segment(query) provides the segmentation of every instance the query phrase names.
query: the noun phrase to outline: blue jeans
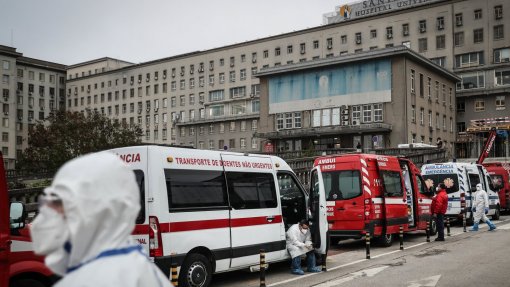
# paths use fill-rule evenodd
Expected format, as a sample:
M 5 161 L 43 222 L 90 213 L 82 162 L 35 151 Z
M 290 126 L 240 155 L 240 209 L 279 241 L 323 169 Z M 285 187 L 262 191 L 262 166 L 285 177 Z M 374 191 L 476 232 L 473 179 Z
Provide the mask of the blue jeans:
M 316 267 L 316 259 L 314 251 L 310 251 L 306 253 L 306 259 L 308 271 Z M 292 269 L 294 270 L 301 269 L 301 256 L 296 256 L 298 257 L 292 258 Z
M 436 217 L 436 223 L 437 231 L 438 235 L 437 238 L 444 239 L 444 214 L 437 214 Z

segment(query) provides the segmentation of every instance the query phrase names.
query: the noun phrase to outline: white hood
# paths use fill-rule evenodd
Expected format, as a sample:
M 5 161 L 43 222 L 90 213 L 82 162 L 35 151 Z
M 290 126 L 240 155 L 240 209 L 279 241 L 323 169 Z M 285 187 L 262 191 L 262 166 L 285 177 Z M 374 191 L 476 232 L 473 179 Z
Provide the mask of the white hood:
M 68 267 L 74 267 L 95 257 L 102 251 L 119 248 L 134 244 L 130 239 L 130 235 L 135 225 L 135 221 L 140 209 L 139 190 L 132 170 L 114 154 L 106 153 L 97 153 L 83 156 L 70 161 L 63 166 L 57 173 L 50 187 L 46 188 L 45 193 L 54 193 L 62 199 L 66 220 L 70 234 L 71 250 Z

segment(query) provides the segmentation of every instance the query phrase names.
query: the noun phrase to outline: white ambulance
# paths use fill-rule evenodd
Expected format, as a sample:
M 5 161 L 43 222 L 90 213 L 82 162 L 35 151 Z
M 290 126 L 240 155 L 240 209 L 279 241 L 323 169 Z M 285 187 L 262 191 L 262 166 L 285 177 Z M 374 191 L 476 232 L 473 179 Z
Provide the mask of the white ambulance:
M 499 197 L 492 183 L 491 177 L 485 167 L 479 164 L 469 163 L 447 162 L 448 163 L 428 164 L 422 165 L 422 175 L 425 180 L 425 184 L 429 187 L 435 188 L 439 183 L 443 183 L 447 186 L 448 202 L 448 207 L 446 215 L 450 217 L 459 217 L 464 211 L 463 206 L 466 206 L 466 219 L 472 222 L 473 216 L 471 211 L 472 203 L 472 199 L 476 191 L 476 185 L 481 182 L 483 189 L 487 192 L 489 199 L 489 214 L 494 219 L 499 219 L 500 209 Z
M 258 269 L 260 250 L 265 250 L 267 263 L 290 260 L 286 247 L 286 230 L 301 219 L 310 218 L 315 248 L 321 254 L 326 254 L 327 242 L 326 200 L 323 194 L 308 195 L 287 163 L 278 157 L 272 156 L 160 146 L 155 145 L 120 148 L 107 151 L 115 153 L 133 168 L 140 189 L 142 207 L 133 236 L 166 275 L 170 274 L 171 264 L 179 265 L 179 286 L 209 286 L 212 274 L 240 269 Z

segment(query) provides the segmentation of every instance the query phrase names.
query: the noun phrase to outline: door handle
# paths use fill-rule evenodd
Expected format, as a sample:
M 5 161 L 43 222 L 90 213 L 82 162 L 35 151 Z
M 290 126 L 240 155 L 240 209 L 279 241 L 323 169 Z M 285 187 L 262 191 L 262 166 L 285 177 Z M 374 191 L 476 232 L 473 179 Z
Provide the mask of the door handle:
M 356 202 L 352 202 L 352 205 L 356 205 Z
M 269 216 L 267 218 L 266 216 L 266 220 L 269 222 L 271 222 L 276 218 L 273 216 Z
M 423 202 L 423 198 L 422 200 L 420 197 L 419 202 Z
M 346 208 L 337 208 L 337 210 L 342 211 L 346 210 L 344 209 Z

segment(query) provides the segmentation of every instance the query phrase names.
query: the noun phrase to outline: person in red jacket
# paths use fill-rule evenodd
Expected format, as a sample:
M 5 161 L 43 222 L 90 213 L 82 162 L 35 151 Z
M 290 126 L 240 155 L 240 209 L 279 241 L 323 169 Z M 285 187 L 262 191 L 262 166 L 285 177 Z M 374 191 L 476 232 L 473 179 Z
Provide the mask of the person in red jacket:
M 446 191 L 446 187 L 444 183 L 440 183 L 436 188 L 436 196 L 432 200 L 431 211 L 432 215 L 435 220 L 438 233 L 438 235 L 435 241 L 445 241 L 444 234 L 444 217 L 447 209 L 448 203 L 448 197 Z

